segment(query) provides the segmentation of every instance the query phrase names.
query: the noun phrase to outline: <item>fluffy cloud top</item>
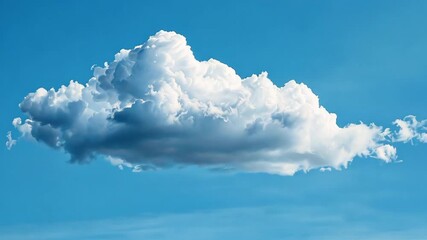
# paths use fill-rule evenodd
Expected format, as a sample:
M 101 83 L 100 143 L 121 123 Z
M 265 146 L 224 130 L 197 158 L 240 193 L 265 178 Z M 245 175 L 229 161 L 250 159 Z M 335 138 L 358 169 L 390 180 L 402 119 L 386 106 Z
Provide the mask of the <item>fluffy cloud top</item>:
M 172 32 L 160 31 L 143 44 L 130 50 L 122 50 L 116 54 L 114 60 L 103 67 L 95 67 L 93 77 L 84 85 L 73 81 L 57 90 L 41 88 L 25 97 L 19 106 L 29 117 L 23 121 L 19 117 L 13 121 L 14 126 L 25 136 L 31 137 L 52 147 L 67 151 L 74 162 L 89 161 L 94 155 L 103 155 L 115 165 L 133 167 L 135 171 L 147 168 L 177 165 L 197 165 L 228 168 L 254 172 L 265 172 L 286 175 L 291 175 L 300 170 L 306 171 L 316 168 L 328 169 L 345 167 L 357 156 L 377 158 L 387 162 L 396 158 L 396 149 L 385 142 L 390 130 L 371 124 L 351 124 L 340 128 L 336 122 L 337 116 L 319 105 L 319 99 L 305 84 L 290 81 L 281 87 L 274 85 L 265 72 L 242 79 L 232 68 L 216 60 L 198 61 L 183 36 Z M 398 139 L 409 139 L 407 132 L 401 132 Z

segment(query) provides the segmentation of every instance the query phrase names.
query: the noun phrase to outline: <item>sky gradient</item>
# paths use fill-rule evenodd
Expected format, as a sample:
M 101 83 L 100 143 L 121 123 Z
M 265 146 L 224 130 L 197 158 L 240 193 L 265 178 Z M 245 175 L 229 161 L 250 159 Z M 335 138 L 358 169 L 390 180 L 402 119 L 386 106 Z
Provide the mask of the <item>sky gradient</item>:
M 92 75 L 91 66 L 114 60 L 113 55 L 123 48 L 129 49 L 144 42 L 160 30 L 175 31 L 185 36 L 197 59 L 204 60 L 215 58 L 233 68 L 242 78 L 268 70 L 270 80 L 280 86 L 292 79 L 307 84 L 319 98 L 328 111 L 337 114 L 339 127 L 360 122 L 391 126 L 394 120 L 410 114 L 426 120 L 425 105 L 427 37 L 426 23 L 427 2 L 422 1 L 326 1 L 315 3 L 311 1 L 257 2 L 181 2 L 167 1 L 160 3 L 132 1 L 121 3 L 106 1 L 43 2 L 20 1 L 0 1 L 0 12 L 1 90 L 3 112 L 1 118 L 0 133 L 18 135 L 11 123 L 13 118 L 23 116 L 18 105 L 27 94 L 41 87 L 57 88 L 73 79 L 84 84 Z M 21 140 L 10 150 L 0 148 L 0 238 L 9 239 L 186 239 L 344 239 L 424 239 L 427 233 L 424 227 L 427 223 L 425 159 L 427 147 L 421 143 L 407 144 L 396 143 L 400 162 L 386 163 L 376 159 L 356 158 L 347 170 L 323 172 L 316 170 L 285 177 L 271 174 L 215 171 L 193 166 L 135 173 L 125 169 L 121 171 L 100 157 L 88 164 L 68 164 L 70 156 L 62 151 L 55 151 L 42 144 Z

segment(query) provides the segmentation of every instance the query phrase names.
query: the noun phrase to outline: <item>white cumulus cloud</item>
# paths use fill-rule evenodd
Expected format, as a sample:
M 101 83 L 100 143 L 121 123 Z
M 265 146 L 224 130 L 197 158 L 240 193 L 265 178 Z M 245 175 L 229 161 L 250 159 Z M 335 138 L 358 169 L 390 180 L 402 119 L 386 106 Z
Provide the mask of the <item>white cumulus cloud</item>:
M 23 135 L 31 137 L 54 148 L 63 149 L 71 155 L 72 161 L 88 161 L 100 154 L 117 166 L 131 167 L 136 171 L 142 168 L 158 168 L 177 165 L 193 165 L 230 168 L 245 171 L 291 175 L 300 170 L 307 171 L 316 168 L 326 169 L 346 167 L 356 156 L 376 158 L 388 162 L 396 158 L 396 149 L 386 143 L 390 130 L 371 124 L 357 123 L 339 127 L 336 122 L 337 116 L 319 104 L 319 98 L 304 84 L 292 80 L 279 88 L 268 77 L 267 72 L 242 78 L 230 67 L 216 60 L 199 61 L 195 57 L 184 36 L 172 32 L 160 31 L 143 44 L 130 50 L 121 50 L 112 62 L 93 68 L 94 76 L 83 84 L 73 81 L 57 90 L 41 88 L 25 97 L 19 106 L 28 118 L 24 120 L 17 118 L 12 123 Z M 411 139 L 412 133 L 405 130 L 396 134 L 401 142 Z M 406 126 L 401 122 L 396 122 L 402 129 Z

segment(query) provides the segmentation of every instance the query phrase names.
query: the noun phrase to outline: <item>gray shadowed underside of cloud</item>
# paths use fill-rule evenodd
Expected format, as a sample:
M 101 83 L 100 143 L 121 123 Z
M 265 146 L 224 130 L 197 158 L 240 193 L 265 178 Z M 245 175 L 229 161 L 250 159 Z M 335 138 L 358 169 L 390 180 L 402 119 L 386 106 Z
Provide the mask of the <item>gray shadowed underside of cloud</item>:
M 360 123 L 339 127 L 336 122 L 337 116 L 319 105 L 319 99 L 306 85 L 292 80 L 281 87 L 276 86 L 268 77 L 267 72 L 243 78 L 237 75 L 234 69 L 216 60 L 198 61 L 183 36 L 172 32 L 160 31 L 143 44 L 129 50 L 121 50 L 110 63 L 105 63 L 103 67 L 94 67 L 94 75 L 85 85 L 73 81 L 57 90 L 41 88 L 25 97 L 19 106 L 28 119 L 15 118 L 13 124 L 21 133 L 23 137 L 33 138 L 54 148 L 63 149 L 70 154 L 73 162 L 86 162 L 98 155 L 104 156 L 114 165 L 130 167 L 137 171 L 149 168 L 157 168 L 179 165 L 193 165 L 229 168 L 244 171 L 291 175 L 300 170 L 307 171 L 315 168 L 338 169 L 345 167 L 357 156 L 378 158 L 388 163 L 396 158 L 396 148 L 386 143 L 394 141 L 426 140 L 426 136 L 415 132 L 423 127 L 424 121 L 415 126 L 406 124 L 413 119 L 395 120 L 401 131 L 393 134 L 387 129 L 371 124 Z M 14 140 L 9 138 L 8 147 L 14 146 Z M 415 129 L 408 133 L 405 129 Z

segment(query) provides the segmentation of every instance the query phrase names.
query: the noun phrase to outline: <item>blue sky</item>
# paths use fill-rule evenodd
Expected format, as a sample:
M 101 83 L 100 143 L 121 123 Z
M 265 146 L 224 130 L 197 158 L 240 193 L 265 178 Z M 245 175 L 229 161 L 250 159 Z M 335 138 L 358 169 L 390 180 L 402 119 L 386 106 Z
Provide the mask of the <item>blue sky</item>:
M 270 80 L 280 87 L 291 79 L 306 83 L 320 99 L 320 103 L 338 116 L 337 123 L 342 127 L 349 123 L 366 122 L 389 127 L 395 119 L 411 114 L 420 119 L 426 119 L 425 107 L 427 36 L 427 1 L 293 1 L 247 1 L 243 4 L 237 1 L 195 2 L 164 1 L 159 3 L 138 1 L 72 1 L 0 1 L 0 51 L 3 55 L 0 59 L 2 110 L 0 132 L 18 134 L 11 124 L 13 118 L 23 115 L 18 106 L 25 96 L 40 87 L 57 88 L 73 79 L 83 83 L 92 76 L 91 66 L 113 60 L 114 54 L 123 48 L 133 48 L 161 29 L 177 32 L 185 36 L 197 59 L 204 60 L 214 58 L 233 67 L 242 78 L 268 70 Z M 349 168 L 341 171 L 298 173 L 293 176 L 281 176 L 264 173 L 227 172 L 195 167 L 175 168 L 135 173 L 113 167 L 100 157 L 88 164 L 68 164 L 69 155 L 36 142 L 21 140 L 10 150 L 0 148 L 0 238 L 11 239 L 180 239 L 412 239 L 423 239 L 427 234 L 423 227 L 427 224 L 427 194 L 424 189 L 427 146 L 420 143 L 408 144 L 395 143 L 401 162 L 385 163 L 376 159 L 356 158 Z

